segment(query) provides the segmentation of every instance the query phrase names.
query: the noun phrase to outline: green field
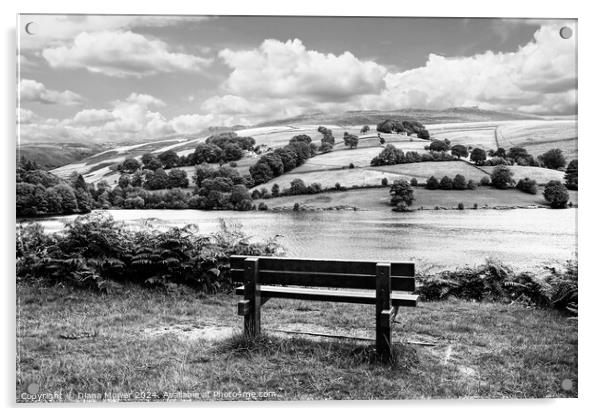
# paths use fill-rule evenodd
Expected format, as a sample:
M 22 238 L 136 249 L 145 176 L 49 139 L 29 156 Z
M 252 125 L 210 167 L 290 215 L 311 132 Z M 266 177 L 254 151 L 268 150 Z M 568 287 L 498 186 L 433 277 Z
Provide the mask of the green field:
M 463 203 L 466 209 L 470 209 L 476 204 L 481 208 L 505 207 L 548 206 L 542 195 L 543 188 L 535 195 L 528 194 L 514 189 L 504 190 L 499 190 L 489 187 L 481 187 L 477 190 L 428 190 L 422 187 L 414 188 L 414 195 L 415 199 L 412 205 L 413 209 L 432 209 L 436 207 L 450 209 L 457 209 L 459 203 Z M 307 208 L 321 209 L 338 206 L 354 207 L 361 210 L 390 210 L 390 196 L 388 187 L 364 189 L 352 189 L 342 192 L 329 192 L 313 195 L 299 195 L 257 200 L 257 202 L 264 202 L 270 209 L 279 208 L 291 209 L 296 202 Z M 569 191 L 570 200 L 573 204 L 577 204 L 577 191 Z
M 271 186 L 276 183 L 286 188 L 292 179 L 299 177 L 307 184 L 318 182 L 324 187 L 333 187 L 337 182 L 346 187 L 376 185 L 386 176 L 388 180 L 417 178 L 422 183 L 431 176 L 439 178 L 445 175 L 452 177 L 460 173 L 468 179 L 478 180 L 493 168 L 482 169 L 460 162 L 432 162 L 407 164 L 372 168 L 369 163 L 383 148 L 375 133 L 375 124 L 369 124 L 371 131 L 363 136 L 359 132 L 361 125 L 324 125 L 332 130 L 335 137 L 335 145 L 332 152 L 318 155 L 310 159 L 303 165 L 261 186 Z M 566 154 L 568 160 L 576 156 L 576 121 L 558 120 L 495 120 L 427 125 L 433 138 L 448 139 L 453 143 L 487 149 L 497 149 L 497 143 L 506 148 L 518 145 L 524 146 L 536 156 L 552 148 L 561 148 Z M 119 175 L 111 170 L 111 165 L 119 163 L 129 156 L 139 157 L 146 152 L 159 153 L 173 148 L 181 156 L 191 153 L 204 138 L 181 135 L 153 142 L 118 147 L 87 158 L 80 162 L 64 166 L 52 171 L 62 177 L 68 177 L 73 170 L 82 173 L 88 182 L 95 183 L 106 179 L 111 185 L 116 185 Z M 315 143 L 320 143 L 321 134 L 317 132 L 318 124 L 304 124 L 298 123 L 249 128 L 237 131 L 240 136 L 252 136 L 265 152 L 286 145 L 292 136 L 302 134 L 308 134 Z M 387 144 L 393 144 L 404 151 L 415 151 L 422 153 L 428 141 L 397 134 L 381 134 Z M 561 177 L 561 172 L 537 168 L 525 168 L 514 166 L 516 180 L 528 175 L 541 183 Z M 258 161 L 259 155 L 248 153 L 237 164 L 236 169 L 243 175 L 248 173 L 249 167 Z M 357 149 L 350 150 L 344 146 L 342 137 L 346 131 L 359 136 L 360 140 Z M 185 167 L 191 180 L 195 167 Z M 357 169 L 343 169 L 351 164 Z
M 392 337 L 397 357 L 396 365 L 384 365 L 373 360 L 374 311 L 372 306 L 279 300 L 271 300 L 262 307 L 262 327 L 266 336 L 255 342 L 248 342 L 240 337 L 242 322 L 236 314 L 236 298 L 232 295 L 202 296 L 185 288 L 149 290 L 134 286 L 117 286 L 109 296 L 65 287 L 40 287 L 20 283 L 17 287 L 17 365 L 16 392 L 18 402 L 31 383 L 39 384 L 39 393 L 62 391 L 62 396 L 76 399 L 79 393 L 93 394 L 143 392 L 152 394 L 185 392 L 198 393 L 203 400 L 223 400 L 231 392 L 265 392 L 273 400 L 472 398 L 512 398 L 577 397 L 577 322 L 553 310 L 497 303 L 480 303 L 460 301 L 420 302 L 418 308 L 404 308 L 394 324 Z M 318 333 L 368 339 L 335 339 L 303 335 L 291 335 L 289 331 Z M 564 379 L 572 381 L 572 387 L 565 391 L 561 386 Z

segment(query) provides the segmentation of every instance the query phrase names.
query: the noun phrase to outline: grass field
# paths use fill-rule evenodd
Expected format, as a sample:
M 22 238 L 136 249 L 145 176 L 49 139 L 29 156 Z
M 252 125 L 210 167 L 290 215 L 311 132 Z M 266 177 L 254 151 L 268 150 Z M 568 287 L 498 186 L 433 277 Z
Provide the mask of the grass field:
M 352 162 L 356 167 L 369 168 L 370 162 L 383 148 L 376 135 L 375 125 L 370 125 L 371 131 L 363 136 L 359 132 L 361 125 L 342 126 L 326 124 L 336 138 L 333 152 L 318 155 L 287 174 L 270 182 L 287 185 L 293 178 L 303 174 L 302 178 L 306 183 L 319 182 L 326 186 L 333 186 L 338 182 L 345 186 L 378 184 L 385 175 L 390 180 L 401 178 L 406 179 L 426 179 L 432 175 L 438 177 L 460 173 L 470 179 L 480 179 L 484 174 L 477 169 L 455 164 L 444 164 L 422 163 L 393 166 L 367 170 L 340 170 Z M 519 145 L 525 147 L 536 156 L 552 148 L 561 148 L 569 160 L 577 155 L 576 121 L 512 120 L 437 124 L 427 125 L 432 137 L 439 139 L 449 139 L 452 143 L 488 149 L 497 149 L 497 143 L 506 148 Z M 53 171 L 62 177 L 67 177 L 74 170 L 84 174 L 86 181 L 94 183 L 104 179 L 114 186 L 120 176 L 109 169 L 110 164 L 118 163 L 130 156 L 139 157 L 146 152 L 159 153 L 171 149 L 182 155 L 190 154 L 205 137 L 193 137 L 181 135 L 159 141 L 118 147 L 90 157 L 80 162 L 64 166 Z M 294 135 L 307 134 L 319 145 L 322 136 L 317 130 L 318 125 L 296 124 L 250 128 L 238 131 L 238 135 L 254 137 L 258 145 L 263 145 L 265 149 L 283 147 Z M 424 152 L 424 146 L 428 141 L 402 135 L 382 134 L 387 144 L 393 144 L 405 152 L 410 151 Z M 258 156 L 247 155 L 237 162 L 237 169 L 243 175 L 248 173 L 248 168 L 257 161 Z M 346 131 L 361 137 L 357 149 L 349 150 L 344 146 L 343 135 Z M 536 180 L 542 181 L 549 177 L 556 177 L 554 172 L 533 171 Z M 195 169 L 185 168 L 191 177 Z
M 542 194 L 544 188 L 540 188 L 538 194 L 532 195 L 514 189 L 506 190 L 499 190 L 489 187 L 481 187 L 474 191 L 466 190 L 461 191 L 455 190 L 428 190 L 422 187 L 414 188 L 414 201 L 411 208 L 420 209 L 433 209 L 437 207 L 451 209 L 456 209 L 459 203 L 463 203 L 466 209 L 471 209 L 476 203 L 479 208 L 490 207 L 503 207 L 547 205 Z M 361 210 L 391 210 L 388 186 L 379 188 L 359 189 L 352 189 L 342 192 L 328 192 L 315 195 L 305 195 L 289 196 L 260 200 L 270 208 L 291 208 L 296 202 L 305 207 L 320 208 L 326 208 L 336 206 L 342 206 L 355 207 Z M 573 204 L 577 204 L 577 191 L 569 191 L 570 199 Z
M 233 392 L 267 392 L 271 400 L 353 399 L 486 398 L 577 397 L 577 323 L 553 311 L 501 304 L 454 301 L 422 303 L 416 308 L 404 308 L 393 327 L 393 340 L 398 362 L 391 366 L 374 362 L 371 341 L 343 340 L 287 334 L 279 331 L 313 332 L 372 339 L 375 335 L 372 306 L 279 300 L 272 300 L 262 307 L 262 327 L 266 336 L 254 343 L 247 342 L 239 336 L 242 323 L 236 312 L 236 300 L 233 295 L 201 296 L 187 289 L 151 290 L 128 286 L 118 288 L 114 294 L 101 296 L 94 293 L 63 287 L 40 288 L 28 285 L 18 285 L 17 380 L 16 391 L 19 402 L 29 383 L 38 383 L 40 393 L 61 391 L 64 397 L 78 398 L 78 393 L 96 394 L 137 392 L 198 393 L 204 400 L 219 400 Z M 570 390 L 562 390 L 562 380 L 570 380 L 574 384 Z

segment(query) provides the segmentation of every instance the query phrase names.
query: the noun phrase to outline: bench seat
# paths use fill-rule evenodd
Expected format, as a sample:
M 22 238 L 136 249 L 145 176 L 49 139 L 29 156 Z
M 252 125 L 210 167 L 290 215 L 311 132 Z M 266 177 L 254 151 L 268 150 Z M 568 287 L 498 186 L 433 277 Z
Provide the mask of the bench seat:
M 267 298 L 277 298 L 294 299 L 314 301 L 328 301 L 346 303 L 371 304 L 376 304 L 376 292 L 373 290 L 329 290 L 301 287 L 293 287 L 289 286 L 285 287 L 260 285 L 260 296 Z M 391 292 L 391 302 L 392 306 L 397 307 L 401 306 L 406 307 L 415 307 L 417 304 L 418 296 L 410 293 L 398 292 Z M 244 286 L 240 286 L 235 289 L 236 295 L 244 295 Z

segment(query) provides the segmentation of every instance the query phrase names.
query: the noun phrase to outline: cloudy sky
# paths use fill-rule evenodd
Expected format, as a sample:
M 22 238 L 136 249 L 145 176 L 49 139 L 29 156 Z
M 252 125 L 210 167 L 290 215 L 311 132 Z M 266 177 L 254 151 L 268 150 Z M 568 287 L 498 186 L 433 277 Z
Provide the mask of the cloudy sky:
M 406 108 L 439 109 L 458 106 L 478 106 L 485 109 L 516 111 L 547 115 L 575 115 L 577 106 L 576 35 L 567 40 L 558 36 L 561 26 L 577 27 L 574 21 L 540 20 L 409 18 L 228 17 L 122 16 L 83 16 L 21 15 L 19 25 L 19 113 L 21 141 L 111 140 L 116 141 L 148 138 L 177 133 L 194 133 L 211 126 L 255 123 L 314 111 L 383 110 Z M 24 28 L 29 22 L 34 35 L 26 34 Z

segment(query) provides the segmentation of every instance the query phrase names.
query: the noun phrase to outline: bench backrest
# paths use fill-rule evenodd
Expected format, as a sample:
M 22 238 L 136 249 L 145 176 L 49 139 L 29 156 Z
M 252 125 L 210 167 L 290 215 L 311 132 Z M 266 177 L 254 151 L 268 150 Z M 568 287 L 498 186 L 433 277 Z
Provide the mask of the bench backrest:
M 258 258 L 258 280 L 259 284 L 274 285 L 308 286 L 359 289 L 376 289 L 376 265 L 384 262 L 310 259 L 271 257 L 243 256 L 230 256 L 231 278 L 234 283 L 244 283 L 244 261 L 248 258 Z M 415 291 L 415 275 L 414 263 L 402 262 L 390 263 L 391 268 L 391 290 L 404 291 Z

